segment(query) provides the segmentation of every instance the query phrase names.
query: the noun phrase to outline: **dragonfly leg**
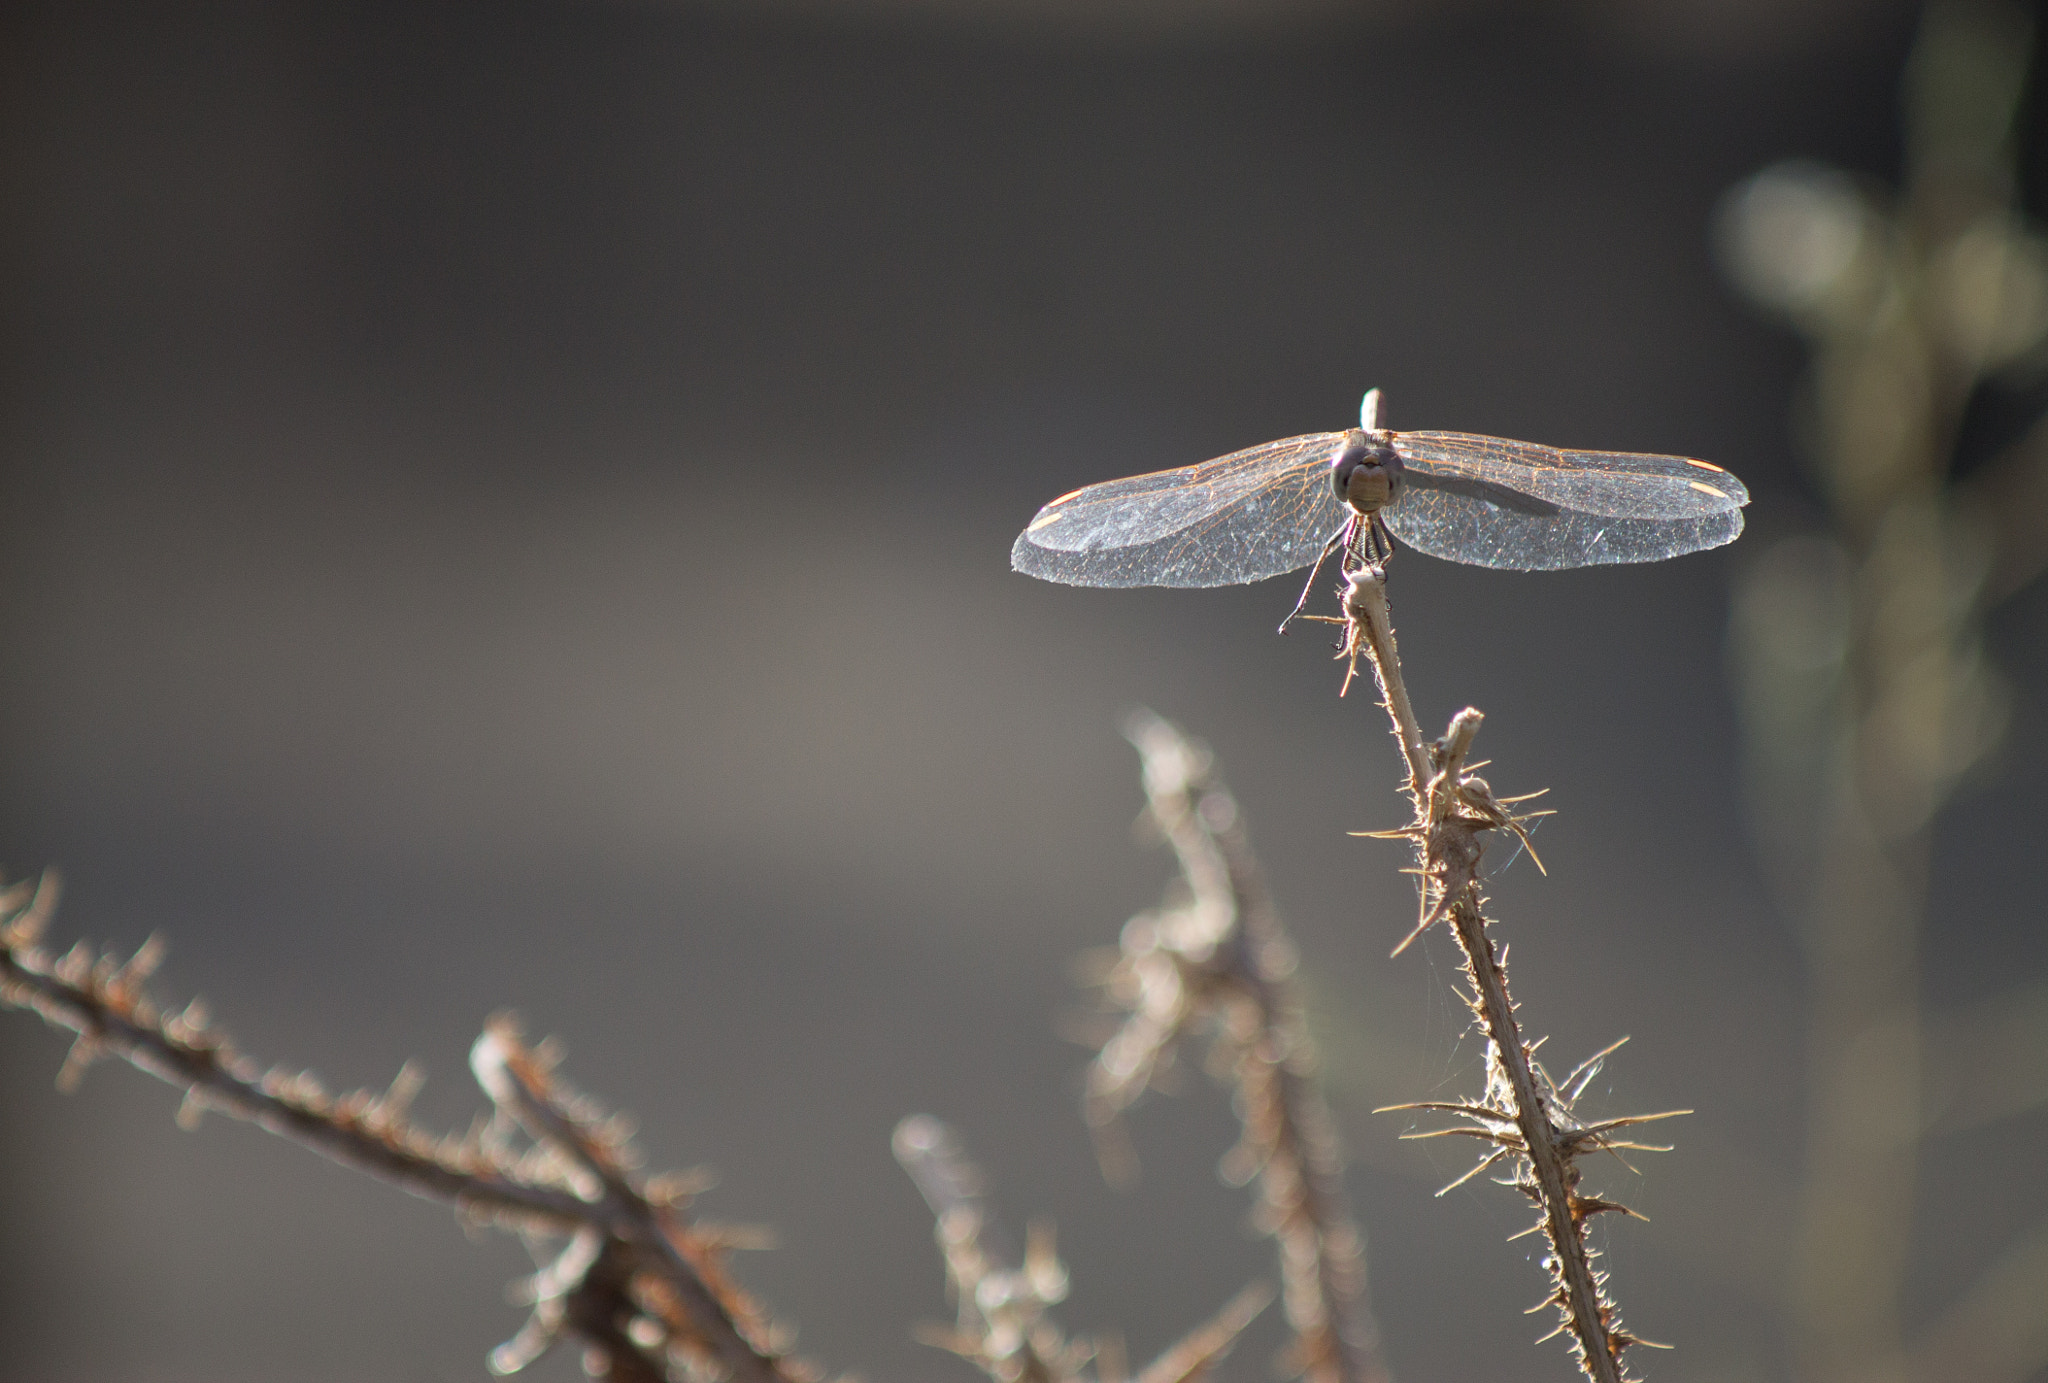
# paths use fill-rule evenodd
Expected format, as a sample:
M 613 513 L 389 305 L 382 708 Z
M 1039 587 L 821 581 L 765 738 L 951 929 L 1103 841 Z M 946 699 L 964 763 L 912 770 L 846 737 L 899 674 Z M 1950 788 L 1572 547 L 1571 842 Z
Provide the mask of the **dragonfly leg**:
M 1359 542 L 1353 553 L 1361 565 L 1382 566 L 1390 560 L 1395 550 L 1391 537 L 1378 513 L 1374 512 L 1367 520 Z
M 1341 546 L 1348 549 L 1354 536 L 1354 529 L 1358 521 L 1354 516 L 1325 544 L 1311 568 L 1300 596 L 1288 616 L 1284 618 L 1277 631 L 1282 635 L 1286 634 L 1289 625 L 1301 614 L 1312 591 L 1315 580 L 1321 567 L 1331 554 Z
M 1371 520 L 1354 517 L 1344 532 L 1346 540 L 1340 564 L 1340 577 L 1347 579 L 1370 562 L 1372 541 Z

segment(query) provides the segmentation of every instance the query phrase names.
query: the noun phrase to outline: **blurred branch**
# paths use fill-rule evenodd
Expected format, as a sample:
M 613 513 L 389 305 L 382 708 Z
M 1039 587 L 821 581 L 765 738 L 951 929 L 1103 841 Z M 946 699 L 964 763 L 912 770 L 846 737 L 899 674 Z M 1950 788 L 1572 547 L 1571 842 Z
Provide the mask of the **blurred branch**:
M 622 1380 L 671 1380 L 702 1368 L 739 1383 L 811 1383 L 814 1375 L 771 1349 L 767 1321 L 722 1274 L 720 1242 L 695 1232 L 684 1218 L 691 1185 L 678 1177 L 645 1185 L 629 1171 L 637 1162 L 626 1122 L 568 1090 L 554 1075 L 551 1046 L 527 1047 L 510 1017 L 493 1017 L 472 1051 L 472 1065 L 495 1110 L 461 1136 L 435 1137 L 409 1123 L 408 1106 L 421 1081 L 409 1064 L 386 1092 L 329 1096 L 311 1073 L 264 1072 L 211 1023 L 196 1000 L 177 1013 L 164 1013 L 145 991 L 163 948 L 153 939 L 124 961 L 79 944 L 54 961 L 40 946 L 57 894 L 49 876 L 0 890 L 0 1003 L 33 1009 L 50 1024 L 78 1034 L 58 1079 L 70 1089 L 97 1058 L 118 1057 L 184 1091 L 178 1122 L 189 1129 L 208 1109 L 252 1123 L 421 1197 L 451 1203 L 464 1218 L 516 1232 L 534 1245 L 563 1237 L 558 1255 L 522 1286 L 533 1313 L 518 1337 L 492 1353 L 494 1372 L 513 1373 L 566 1337 L 582 1341 L 593 1373 Z
M 1993 561 L 1984 581 L 1984 596 L 1993 603 L 2030 586 L 2048 567 L 2048 415 L 2042 416 L 2022 438 L 1957 487 L 1958 506 L 1989 530 L 1988 539 Z
M 1296 1336 L 1290 1364 L 1314 1383 L 1381 1383 L 1389 1377 L 1367 1298 L 1362 1236 L 1345 1203 L 1342 1159 L 1331 1116 L 1315 1080 L 1315 1053 L 1291 979 L 1297 962 L 1233 799 L 1208 754 L 1155 714 L 1139 712 L 1125 730 L 1142 757 L 1148 819 L 1176 853 L 1183 892 L 1167 906 L 1129 922 L 1104 990 L 1130 1016 L 1102 1047 L 1088 1074 L 1085 1107 L 1108 1176 L 1128 1181 L 1135 1167 L 1122 1132 L 1121 1118 L 1166 1068 L 1181 1041 L 1201 1030 L 1212 1037 L 1211 1065 L 1235 1084 L 1242 1139 L 1223 1161 L 1225 1180 L 1238 1185 L 1258 1181 L 1258 1226 L 1278 1244 L 1287 1318 Z
M 1182 1340 L 1165 1351 L 1136 1378 L 1135 1383 L 1201 1383 L 1241 1333 L 1271 1301 L 1272 1295 L 1269 1285 L 1255 1283 L 1242 1291 L 1222 1308 L 1210 1322 L 1198 1327 Z M 1115 1383 L 1105 1378 L 1101 1383 Z
M 1930 1027 L 1927 1091 L 1922 1104 L 1928 1130 L 1971 1128 L 2048 1106 L 2048 981 L 2038 981 L 2023 988 L 1998 995 L 1968 1013 L 1952 1016 Z M 1986 1053 L 1998 1054 L 2000 1061 L 1986 1061 Z
M 1928 1085 L 1925 1025 L 1919 997 L 1919 940 L 1932 859 L 1931 821 L 2002 735 L 2008 696 L 1983 650 L 1983 610 L 2048 568 L 2048 419 L 1970 482 L 1955 483 L 1952 452 L 1968 400 L 1988 378 L 2035 367 L 2048 336 L 2048 241 L 2014 207 L 2013 138 L 2031 43 L 2029 14 L 2001 0 L 1956 0 L 1928 5 L 1906 76 L 1906 185 L 1892 208 L 1845 173 L 1804 162 L 1765 169 L 1729 195 L 1721 222 L 1730 275 L 1760 303 L 1786 316 L 1811 343 L 1813 446 L 1830 525 L 1827 537 L 1793 538 L 1760 555 L 1738 597 L 1735 629 L 1756 829 L 1807 952 L 1811 989 L 1808 1144 L 1788 1295 L 1800 1375 L 1820 1383 L 1897 1376 L 1907 1352 L 1901 1328 Z
M 1035 1230 L 1020 1264 L 1005 1263 L 1000 1233 L 985 1212 L 979 1171 L 967 1159 L 949 1127 L 931 1116 L 910 1116 L 899 1123 L 892 1138 L 893 1152 L 931 1206 L 947 1271 L 948 1289 L 959 1314 L 951 1331 L 921 1331 L 921 1338 L 969 1359 L 1001 1383 L 1076 1383 L 1092 1353 L 1085 1345 L 1070 1344 L 1047 1313 L 1068 1294 L 1069 1279 L 1056 1254 L 1049 1232 Z
M 1974 1383 L 2029 1383 L 2048 1363 L 2048 1255 L 2048 1223 L 2042 1223 L 2014 1243 L 1914 1345 L 1907 1376 L 1915 1383 L 1949 1383 L 1962 1378 Z
M 1109 1351 L 1064 1337 L 1049 1310 L 1066 1296 L 1070 1279 L 1056 1255 L 1049 1227 L 1033 1226 L 1020 1266 L 1007 1262 L 998 1230 L 985 1207 L 980 1173 L 966 1156 L 950 1128 L 930 1115 L 903 1119 L 891 1140 L 896 1156 L 931 1206 L 958 1318 L 951 1329 L 920 1331 L 920 1337 L 973 1362 L 998 1383 L 1127 1383 Z M 1229 1350 L 1243 1330 L 1272 1299 L 1269 1287 L 1255 1283 L 1227 1304 L 1218 1316 L 1167 1350 L 1139 1376 L 1137 1383 L 1198 1383 Z
M 1462 951 L 1473 1018 L 1487 1038 L 1485 1094 L 1476 1104 L 1434 1102 L 1395 1108 L 1426 1109 L 1459 1117 L 1464 1123 L 1410 1137 L 1469 1136 L 1493 1147 L 1456 1185 L 1506 1161 L 1513 1185 L 1540 1207 L 1538 1226 L 1550 1244 L 1551 1303 L 1586 1375 L 1600 1383 L 1624 1383 L 1623 1351 L 1643 1341 L 1623 1328 L 1586 1235 L 1589 1222 L 1604 1211 L 1630 1212 L 1617 1202 L 1580 1193 L 1579 1158 L 1590 1152 L 1647 1147 L 1615 1137 L 1623 1129 L 1672 1114 L 1633 1116 L 1588 1125 L 1577 1119 L 1571 1107 L 1607 1053 L 1597 1054 L 1558 1086 L 1533 1059 L 1534 1048 L 1521 1039 L 1503 956 L 1488 933 L 1478 874 L 1485 831 L 1505 830 L 1529 844 L 1524 824 L 1467 765 L 1483 715 L 1470 707 L 1454 716 L 1443 739 L 1421 745 L 1398 655 L 1381 567 L 1365 563 L 1348 572 L 1343 607 L 1348 627 L 1343 648 L 1370 655 L 1397 738 L 1409 763 L 1415 820 L 1400 830 L 1364 834 L 1409 839 L 1416 851 L 1422 883 L 1419 920 L 1395 955 L 1440 919 L 1447 921 Z

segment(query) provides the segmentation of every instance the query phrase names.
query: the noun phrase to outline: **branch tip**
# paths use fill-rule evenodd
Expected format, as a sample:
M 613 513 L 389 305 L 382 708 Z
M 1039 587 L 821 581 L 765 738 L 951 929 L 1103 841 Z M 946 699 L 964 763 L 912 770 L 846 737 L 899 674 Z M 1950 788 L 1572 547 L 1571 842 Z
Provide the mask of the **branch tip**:
M 452 1206 L 463 1223 L 564 1240 L 562 1251 L 520 1288 L 533 1307 L 525 1327 L 489 1357 L 494 1373 L 523 1369 L 563 1338 L 575 1337 L 603 1376 L 629 1383 L 654 1383 L 711 1373 L 735 1383 L 811 1383 L 811 1372 L 782 1354 L 771 1324 L 719 1269 L 719 1253 L 733 1236 L 700 1235 L 675 1215 L 682 1199 L 651 1201 L 627 1175 L 636 1161 L 629 1120 L 602 1112 L 549 1077 L 559 1046 L 525 1047 L 508 1016 L 493 1017 L 472 1050 L 472 1064 L 496 1111 L 463 1134 L 432 1135 L 410 1124 L 410 1106 L 424 1078 L 417 1064 L 405 1063 L 385 1090 L 331 1095 L 311 1071 L 259 1067 L 236 1049 L 196 999 L 166 1016 L 145 991 L 165 948 L 155 936 L 123 960 L 79 942 L 53 962 L 37 948 L 57 891 L 50 873 L 31 890 L 19 884 L 0 891 L 0 1002 L 33 1009 L 49 1024 L 75 1034 L 58 1079 L 68 1089 L 94 1059 L 116 1056 L 180 1089 L 179 1125 L 190 1129 L 208 1110 L 251 1122 L 338 1161 Z

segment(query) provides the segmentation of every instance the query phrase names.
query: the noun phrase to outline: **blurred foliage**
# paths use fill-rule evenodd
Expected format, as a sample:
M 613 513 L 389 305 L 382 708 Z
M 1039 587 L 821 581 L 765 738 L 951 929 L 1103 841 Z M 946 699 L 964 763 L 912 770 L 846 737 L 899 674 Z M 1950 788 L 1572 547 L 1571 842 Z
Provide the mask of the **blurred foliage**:
M 1932 1112 L 1954 1106 L 1956 1076 L 1969 1063 L 1998 1060 L 1995 1047 L 1943 1063 L 1920 1000 L 1919 945 L 1929 888 L 1932 819 L 2000 745 L 2012 698 L 1983 646 L 1986 610 L 2039 575 L 2048 510 L 2048 418 L 1968 477 L 1956 472 L 1957 437 L 1980 390 L 2035 383 L 2048 369 L 2048 241 L 2016 208 L 2014 142 L 2033 36 L 2028 14 L 2007 4 L 1945 3 L 1928 8 L 1905 76 L 1905 176 L 1896 195 L 1816 163 L 1785 163 L 1760 172 L 1729 194 L 1720 223 L 1725 263 L 1735 283 L 1807 338 L 1812 365 L 1800 417 L 1826 521 L 1818 531 L 1786 535 L 1756 554 L 1735 603 L 1733 643 L 1755 834 L 1808 959 L 1808 1140 L 1785 1302 L 1801 1379 L 2024 1380 L 2048 1363 L 2048 1225 L 1950 1301 L 1909 1305 L 1906 1294 L 1922 1147 Z M 2048 1050 L 2048 1006 L 2001 995 L 1997 1025 L 2009 1051 Z M 1904 1321 L 1931 1314 L 1936 1325 L 1909 1339 Z

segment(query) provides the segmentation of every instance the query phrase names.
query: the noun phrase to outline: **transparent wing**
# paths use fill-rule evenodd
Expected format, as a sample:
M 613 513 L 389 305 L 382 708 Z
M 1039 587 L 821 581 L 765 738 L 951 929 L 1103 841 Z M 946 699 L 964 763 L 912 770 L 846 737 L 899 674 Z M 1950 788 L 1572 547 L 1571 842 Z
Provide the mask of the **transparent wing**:
M 1555 514 L 1539 515 L 1459 493 L 1405 485 L 1395 502 L 1380 510 L 1385 523 L 1405 544 L 1433 556 L 1489 568 L 1520 571 L 1561 569 L 1591 565 L 1655 561 L 1731 542 L 1743 529 L 1739 507 L 1670 518 L 1587 513 L 1561 507 Z
M 1393 434 L 1393 446 L 1406 468 L 1405 489 L 1410 491 L 1454 485 L 1471 496 L 1475 482 L 1518 492 L 1578 514 L 1630 520 L 1701 520 L 1739 510 L 1750 498 L 1740 481 L 1716 465 L 1681 457 L 1630 453 L 1570 451 L 1530 443 L 1462 433 L 1416 432 Z M 1727 540 L 1740 530 L 1739 519 L 1724 537 L 1646 556 L 1589 558 L 1589 562 L 1650 560 Z M 1712 523 L 1699 531 L 1720 531 Z
M 1111 587 L 1145 586 L 1202 587 L 1250 582 L 1307 566 L 1347 517 L 1328 483 L 1327 462 L 1344 433 L 1319 433 L 1279 440 L 1193 466 L 1106 482 L 1078 490 L 1043 507 L 1012 547 L 1014 569 L 1064 584 Z

